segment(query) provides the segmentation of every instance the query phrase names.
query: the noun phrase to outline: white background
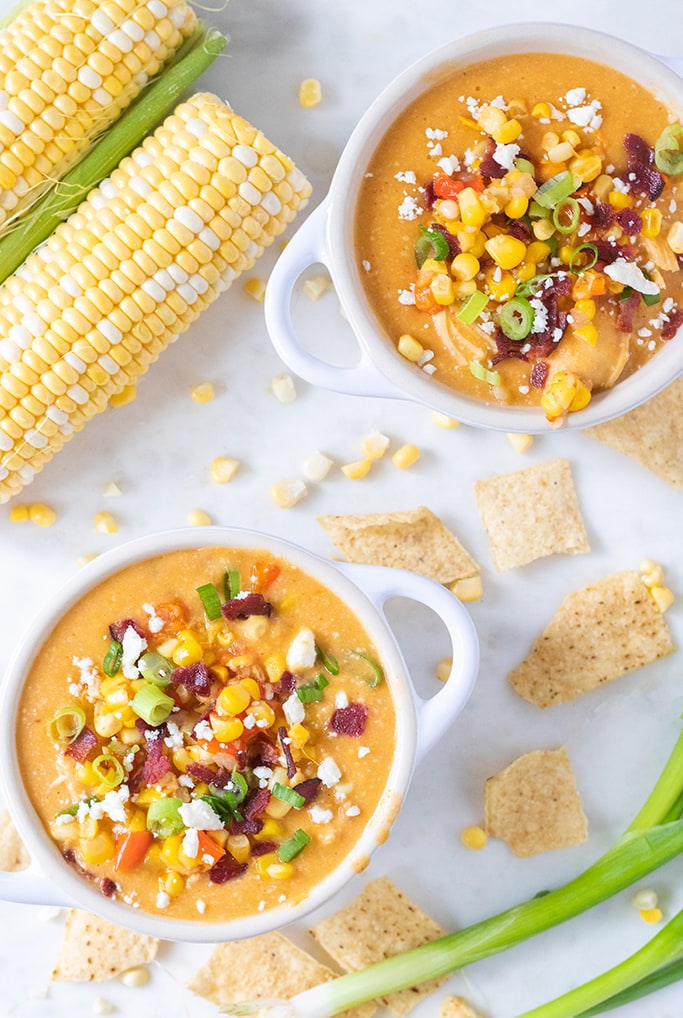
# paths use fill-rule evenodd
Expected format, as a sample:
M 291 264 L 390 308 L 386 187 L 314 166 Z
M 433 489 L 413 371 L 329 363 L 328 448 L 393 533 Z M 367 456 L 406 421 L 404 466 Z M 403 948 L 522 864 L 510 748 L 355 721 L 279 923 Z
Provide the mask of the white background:
M 270 348 L 261 307 L 244 295 L 240 281 L 151 370 L 132 405 L 100 416 L 68 445 L 18 500 L 53 504 L 59 520 L 51 531 L 9 522 L 9 506 L 0 507 L 0 670 L 6 665 L 18 635 L 77 567 L 77 559 L 140 535 L 185 524 L 189 510 L 203 507 L 216 523 L 254 527 L 291 539 L 325 555 L 334 552 L 315 515 L 430 507 L 454 530 L 483 567 L 484 600 L 471 608 L 483 646 L 480 680 L 470 703 L 442 744 L 419 768 L 406 806 L 388 843 L 349 890 L 349 898 L 371 877 L 388 874 L 448 929 L 454 929 L 565 881 L 596 857 L 627 825 L 652 785 L 676 736 L 683 704 L 679 654 L 578 700 L 543 713 L 518 699 L 506 685 L 506 673 L 524 654 L 564 594 L 617 569 L 636 568 L 644 555 L 663 562 L 678 600 L 667 616 L 678 645 L 682 643 L 683 570 L 680 522 L 683 496 L 629 460 L 578 433 L 543 436 L 522 459 L 501 434 L 434 428 L 429 412 L 416 406 L 318 393 L 299 382 L 297 402 L 281 406 L 269 392 L 270 381 L 283 368 Z M 576 0 L 563 6 L 528 0 L 420 5 L 403 0 L 232 0 L 226 9 L 205 16 L 231 35 L 231 45 L 203 80 L 293 157 L 316 188 L 311 209 L 324 197 L 335 163 L 355 123 L 384 85 L 408 63 L 455 36 L 506 22 L 559 19 L 612 32 L 657 53 L 683 56 L 683 25 L 680 0 Z M 162 946 L 149 988 L 133 991 L 121 985 L 51 985 L 46 1000 L 32 996 L 47 986 L 61 935 L 61 919 L 47 922 L 35 907 L 0 905 L 0 1015 L 55 1018 L 89 1015 L 96 996 L 105 995 L 126 1016 L 201 1018 L 216 1010 L 184 989 L 184 979 L 211 953 L 208 947 Z M 474 967 L 450 986 L 477 1001 L 491 1018 L 509 1018 L 618 962 L 654 932 L 638 918 L 627 893 L 540 939 Z M 458 841 L 462 827 L 482 820 L 482 782 L 524 751 L 566 745 L 589 821 L 590 837 L 585 846 L 516 861 L 502 842 L 470 853 Z M 502 575 L 496 574 L 473 498 L 473 480 L 560 456 L 569 458 L 592 547 L 590 555 L 550 558 Z M 410 440 L 423 449 L 419 464 L 401 473 L 387 459 L 363 482 L 351 483 L 337 469 L 292 511 L 277 510 L 268 495 L 272 482 L 300 475 L 300 463 L 317 447 L 341 463 L 359 458 L 359 439 L 374 426 L 391 436 L 393 449 Z M 435 662 L 448 651 L 443 634 L 425 610 L 404 606 L 393 613 L 409 663 L 419 675 L 432 676 Z M 308 334 L 350 340 L 333 293 L 313 305 L 302 296 L 297 303 Z M 625 1018 L 673 1018 L 683 1011 L 683 989 L 676 987 L 621 1012 Z M 647 882 L 659 891 L 666 917 L 683 905 L 680 859 Z M 218 454 L 235 455 L 243 466 L 229 487 L 211 485 L 208 464 Z M 309 75 L 322 81 L 323 103 L 311 111 L 298 106 L 298 82 Z M 104 508 L 116 514 L 121 530 L 111 537 L 94 533 L 93 515 Z M 208 406 L 192 403 L 190 388 L 210 379 L 217 396 Z M 444 990 L 415 1011 L 416 1018 L 436 1016 Z M 253 273 L 265 278 L 277 253 L 271 250 Z M 104 499 L 102 491 L 113 480 L 122 488 L 121 498 Z M 308 944 L 304 925 L 293 933 L 301 944 Z

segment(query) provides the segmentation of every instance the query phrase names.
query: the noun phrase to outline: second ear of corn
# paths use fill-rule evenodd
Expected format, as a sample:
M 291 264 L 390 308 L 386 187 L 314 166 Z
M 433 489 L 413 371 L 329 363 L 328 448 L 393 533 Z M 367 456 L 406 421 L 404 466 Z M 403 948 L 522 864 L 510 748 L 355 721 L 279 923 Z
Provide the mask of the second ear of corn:
M 265 246 L 278 236 L 308 199 L 311 187 L 289 158 L 215 96 L 201 93 L 184 103 L 113 172 L 0 289 L 0 503 L 15 495 L 89 418 L 106 407 L 111 396 L 135 382 L 158 356 L 240 273 L 251 268 Z

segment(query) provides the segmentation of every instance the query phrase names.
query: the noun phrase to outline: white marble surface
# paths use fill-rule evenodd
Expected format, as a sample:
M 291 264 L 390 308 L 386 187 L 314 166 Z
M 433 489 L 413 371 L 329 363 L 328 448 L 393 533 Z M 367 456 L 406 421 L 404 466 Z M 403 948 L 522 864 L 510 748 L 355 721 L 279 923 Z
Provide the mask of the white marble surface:
M 483 646 L 478 689 L 450 734 L 417 773 L 410 798 L 390 840 L 348 894 L 358 891 L 366 879 L 386 873 L 451 930 L 569 879 L 611 842 L 636 812 L 674 741 L 682 708 L 679 654 L 570 704 L 543 713 L 517 699 L 504 680 L 565 593 L 616 569 L 635 568 L 644 556 L 662 561 L 678 600 L 668 616 L 677 644 L 683 643 L 683 568 L 680 527 L 682 496 L 634 463 L 579 434 L 545 436 L 521 459 L 502 435 L 466 430 L 440 431 L 417 406 L 335 396 L 298 384 L 298 401 L 284 406 L 269 393 L 270 380 L 283 369 L 268 343 L 261 309 L 236 285 L 152 369 L 133 404 L 99 417 L 71 442 L 25 492 L 25 501 L 49 501 L 59 520 L 51 531 L 9 523 L 9 506 L 0 507 L 0 670 L 6 664 L 17 636 L 77 566 L 77 559 L 154 530 L 184 525 L 189 510 L 201 506 L 218 523 L 251 526 L 292 539 L 324 555 L 334 551 L 314 518 L 321 513 L 406 509 L 426 503 L 452 527 L 483 566 L 485 598 L 471 609 Z M 203 83 L 221 94 L 295 158 L 315 186 L 314 204 L 322 198 L 339 154 L 354 124 L 381 88 L 410 61 L 456 35 L 507 22 L 556 19 L 610 31 L 660 54 L 683 55 L 681 0 L 577 1 L 561 7 L 538 0 L 440 4 L 435 11 L 405 0 L 343 0 L 335 5 L 314 0 L 232 0 L 226 8 L 205 17 L 232 35 L 230 47 Z M 105 996 L 121 1015 L 151 1018 L 211 1016 L 216 1009 L 192 996 L 182 985 L 188 974 L 209 954 L 209 947 L 163 946 L 149 987 L 133 991 L 121 985 L 52 985 L 43 999 L 61 934 L 61 919 L 48 921 L 37 907 L 0 905 L 0 1016 L 63 1018 L 92 1014 L 95 998 Z M 528 945 L 476 966 L 449 985 L 472 996 L 491 1018 L 510 1018 L 623 958 L 653 934 L 632 909 L 628 893 Z M 523 751 L 562 745 L 568 749 L 591 828 L 587 845 L 516 861 L 502 843 L 490 843 L 482 853 L 467 852 L 458 842 L 461 827 L 481 820 L 483 780 Z M 589 534 L 592 554 L 549 559 L 503 575 L 496 575 L 473 498 L 473 480 L 559 456 L 569 457 Z M 277 510 L 267 494 L 273 481 L 299 475 L 301 462 L 317 447 L 341 463 L 358 458 L 360 438 L 374 425 L 391 436 L 393 447 L 412 440 L 423 449 L 419 465 L 400 473 L 387 460 L 365 481 L 353 484 L 336 470 L 292 511 Z M 392 612 L 410 664 L 427 675 L 447 649 L 442 631 L 422 609 L 403 606 Z M 301 297 L 297 311 L 310 334 L 347 335 L 333 293 L 313 305 Z M 681 1014 L 682 989 L 677 987 L 622 1011 L 624 1018 L 672 1018 Z M 667 917 L 683 904 L 680 859 L 647 882 L 659 890 Z M 207 467 L 218 453 L 236 456 L 243 466 L 230 487 L 211 485 Z M 321 78 L 324 98 L 319 108 L 305 111 L 297 102 L 298 81 L 308 76 Z M 109 508 L 121 523 L 117 535 L 96 535 L 92 515 Z M 189 388 L 207 379 L 215 383 L 216 399 L 205 406 L 191 402 Z M 415 1011 L 416 1018 L 435 1018 L 445 990 Z M 113 480 L 121 487 L 121 498 L 103 498 L 104 487 Z M 269 252 L 254 273 L 265 277 L 276 253 Z M 303 926 L 292 933 L 304 945 L 308 938 Z

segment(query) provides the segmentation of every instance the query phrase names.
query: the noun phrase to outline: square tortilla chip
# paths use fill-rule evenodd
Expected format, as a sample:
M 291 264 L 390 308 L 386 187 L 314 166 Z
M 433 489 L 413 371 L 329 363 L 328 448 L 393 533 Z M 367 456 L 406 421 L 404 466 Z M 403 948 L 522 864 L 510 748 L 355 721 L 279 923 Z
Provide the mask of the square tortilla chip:
M 495 476 L 475 482 L 475 495 L 482 520 L 489 537 L 494 565 L 499 572 L 525 565 L 539 558 L 559 553 L 576 554 L 590 550 L 575 491 L 569 461 L 559 458 L 508 474 Z
M 526 659 L 509 673 L 508 680 L 522 698 L 543 708 L 571 700 L 602 684 L 672 653 L 674 648 L 665 618 L 656 606 L 646 586 L 634 571 L 624 571 L 610 575 L 594 584 L 566 596 L 544 632 L 535 642 Z
M 481 1018 L 480 1012 L 473 1007 L 465 998 L 458 996 L 451 996 L 445 999 L 439 1013 L 439 1018 Z
M 288 999 L 305 990 L 334 978 L 337 974 L 278 933 L 270 933 L 245 940 L 219 944 L 214 949 L 208 961 L 187 983 L 189 989 L 219 1006 L 250 1000 Z M 370 1002 L 343 1013 L 348 1018 L 370 1018 L 377 1006 Z
M 533 751 L 519 757 L 505 769 L 486 781 L 484 794 L 485 824 L 488 834 L 506 841 L 516 857 L 527 857 L 545 851 L 581 844 L 588 839 L 587 822 L 576 787 L 570 762 L 565 749 Z
M 587 429 L 583 433 L 636 460 L 639 464 L 679 490 L 683 490 L 683 384 L 683 378 L 679 378 L 663 391 L 639 407 L 612 421 Z
M 455 537 L 432 511 L 423 506 L 411 511 L 341 516 L 319 516 L 318 521 L 350 562 L 394 567 L 420 573 L 444 584 L 478 575 L 480 568 Z
M 87 912 L 73 909 L 69 912 L 64 931 L 64 935 L 52 979 L 59 981 L 104 981 L 115 978 L 128 969 L 150 963 L 156 957 L 159 941 L 154 938 L 134 933 Z
M 359 896 L 346 908 L 319 922 L 312 928 L 311 933 L 324 950 L 346 971 L 357 971 L 369 965 L 445 935 L 445 930 L 412 902 L 388 878 L 383 877 L 370 882 Z M 398 1016 L 405 1015 L 420 1003 L 422 999 L 437 989 L 445 979 L 439 979 L 398 991 L 379 1000 Z
M 27 868 L 30 864 L 30 856 L 15 827 L 7 811 L 3 811 L 0 815 L 0 871 L 9 872 L 16 872 Z

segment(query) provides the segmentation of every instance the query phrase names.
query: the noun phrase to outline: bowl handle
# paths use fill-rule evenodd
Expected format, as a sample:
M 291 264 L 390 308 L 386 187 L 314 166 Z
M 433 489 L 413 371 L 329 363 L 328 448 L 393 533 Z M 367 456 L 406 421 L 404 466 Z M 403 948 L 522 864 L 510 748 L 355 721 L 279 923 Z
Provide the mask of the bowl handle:
M 65 907 L 76 907 L 76 903 L 60 890 L 52 881 L 47 878 L 33 861 L 28 868 L 24 870 L 11 872 L 0 872 L 0 901 L 12 902 L 24 904 L 43 905 Z
M 386 622 L 384 604 L 391 598 L 398 597 L 420 602 L 435 611 L 447 628 L 452 643 L 453 661 L 448 678 L 439 691 L 427 699 L 420 697 L 411 684 L 418 724 L 416 762 L 420 761 L 447 730 L 467 701 L 474 687 L 479 665 L 479 644 L 476 630 L 469 614 L 455 595 L 440 584 L 422 575 L 404 570 L 375 566 L 359 565 L 335 562 L 335 567 L 348 575 L 370 598 Z
M 328 363 L 306 350 L 295 331 L 292 319 L 292 298 L 295 284 L 302 273 L 313 264 L 321 263 L 329 267 L 329 257 L 326 242 L 326 230 L 329 202 L 327 198 L 312 212 L 287 245 L 276 263 L 268 280 L 265 301 L 265 321 L 272 343 L 283 362 L 299 376 L 311 384 L 345 394 L 391 398 L 406 398 L 404 394 L 390 383 L 374 366 L 362 347 L 358 363 L 352 367 L 340 367 Z

